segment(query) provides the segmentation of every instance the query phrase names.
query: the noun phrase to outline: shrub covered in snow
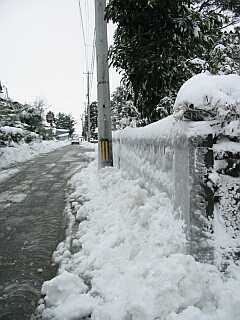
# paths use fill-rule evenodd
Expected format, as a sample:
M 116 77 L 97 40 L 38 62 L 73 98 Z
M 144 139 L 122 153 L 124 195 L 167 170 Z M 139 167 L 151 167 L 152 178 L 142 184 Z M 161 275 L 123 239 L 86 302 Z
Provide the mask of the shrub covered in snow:
M 240 76 L 234 74 L 232 75 L 223 75 L 219 76 L 203 73 L 197 75 L 186 81 L 180 89 L 177 96 L 174 107 L 174 116 L 179 119 L 186 117 L 190 117 L 199 112 L 199 116 L 196 117 L 196 120 L 211 119 L 216 116 L 221 119 L 234 116 L 239 117 L 240 111 Z
M 7 143 L 16 142 L 14 143 L 24 142 L 29 143 L 35 140 L 39 137 L 36 133 L 25 130 L 21 128 L 6 126 L 2 126 L 4 127 L 0 127 L 0 141 L 2 141 Z

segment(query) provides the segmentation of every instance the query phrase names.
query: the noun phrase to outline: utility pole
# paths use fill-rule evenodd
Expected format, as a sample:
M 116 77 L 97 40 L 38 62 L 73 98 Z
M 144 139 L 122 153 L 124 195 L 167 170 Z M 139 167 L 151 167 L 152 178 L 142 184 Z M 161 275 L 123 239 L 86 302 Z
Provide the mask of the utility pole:
M 88 71 L 87 73 L 83 73 L 87 75 L 87 111 L 88 127 L 87 136 L 87 140 L 90 141 L 91 133 L 91 125 L 90 108 L 90 74 L 92 74 Z
M 111 114 L 110 105 L 109 73 L 108 60 L 108 52 L 107 29 L 107 23 L 104 19 L 106 3 L 106 0 L 95 0 L 95 15 L 96 37 L 96 46 L 97 68 L 97 85 L 98 107 L 98 164 L 100 169 L 106 166 L 113 166 L 112 141 Z
M 82 131 L 81 136 L 84 137 L 84 112 L 81 117 Z

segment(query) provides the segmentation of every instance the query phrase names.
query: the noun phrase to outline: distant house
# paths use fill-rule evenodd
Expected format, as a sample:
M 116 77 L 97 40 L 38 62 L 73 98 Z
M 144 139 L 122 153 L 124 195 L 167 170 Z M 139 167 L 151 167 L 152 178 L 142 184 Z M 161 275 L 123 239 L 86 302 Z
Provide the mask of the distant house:
M 69 138 L 69 130 L 65 129 L 57 128 L 55 130 L 55 135 L 57 140 L 62 140 L 60 141 L 68 140 Z

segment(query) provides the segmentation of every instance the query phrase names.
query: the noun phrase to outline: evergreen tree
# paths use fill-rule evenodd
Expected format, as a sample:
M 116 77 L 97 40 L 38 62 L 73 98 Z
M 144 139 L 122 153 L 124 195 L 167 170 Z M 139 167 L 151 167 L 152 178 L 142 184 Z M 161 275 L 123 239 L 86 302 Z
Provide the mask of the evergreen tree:
M 20 118 L 21 122 L 27 124 L 28 126 L 28 130 L 38 133 L 40 133 L 41 129 L 43 126 L 43 120 L 41 111 L 31 106 L 27 107 L 26 108 L 20 115 Z
M 240 4 L 239 0 L 195 0 L 194 3 L 197 4 L 200 11 L 204 11 L 208 12 L 211 10 L 215 10 L 222 11 L 226 10 L 231 11 L 237 16 L 240 15 Z
M 232 31 L 228 32 L 224 32 L 221 39 L 210 53 L 208 62 L 209 66 L 209 71 L 214 74 L 228 74 L 232 73 L 240 75 L 240 29 L 239 27 Z
M 114 130 L 118 129 L 122 129 L 130 125 L 135 126 L 140 125 L 141 121 L 140 120 L 140 115 L 134 106 L 133 101 L 131 97 L 131 95 L 127 89 L 124 85 L 117 87 L 115 91 L 113 93 L 111 99 L 112 123 L 113 127 Z
M 220 30 L 223 20 L 219 13 L 212 11 L 206 15 L 194 8 L 191 1 L 163 0 L 110 0 L 106 10 L 106 18 L 117 24 L 117 29 L 114 36 L 114 43 L 110 50 L 109 56 L 112 65 L 119 70 L 123 71 L 123 75 L 128 89 L 133 91 L 133 99 L 134 103 L 141 115 L 141 118 L 145 119 L 149 122 L 156 120 L 168 112 L 162 112 L 162 106 L 173 99 L 183 82 L 189 78 L 192 74 L 191 66 L 187 63 L 194 58 L 202 58 L 206 52 L 211 50 L 213 45 L 220 36 Z
M 72 116 L 69 114 L 61 113 L 61 112 L 56 115 L 55 120 L 56 128 L 66 129 L 69 130 L 69 134 L 71 137 L 75 129 L 74 128 L 75 123 L 76 123 Z
M 98 115 L 97 102 L 92 102 L 90 106 L 90 127 L 91 137 L 95 139 L 99 138 L 98 137 L 98 133 L 97 135 L 96 130 L 98 127 Z
M 41 134 L 44 132 L 44 113 L 47 107 L 46 102 L 42 99 L 36 99 L 33 103 L 32 105 L 24 105 L 21 112 L 20 113 L 20 118 L 21 122 L 27 125 L 27 129 L 36 133 Z

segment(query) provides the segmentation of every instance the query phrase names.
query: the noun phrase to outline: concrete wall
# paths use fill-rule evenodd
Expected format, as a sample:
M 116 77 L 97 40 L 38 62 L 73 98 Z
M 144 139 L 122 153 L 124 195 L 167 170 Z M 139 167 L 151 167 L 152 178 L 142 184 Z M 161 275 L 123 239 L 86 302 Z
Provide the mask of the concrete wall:
M 215 218 L 222 223 L 222 234 L 216 234 L 217 242 L 218 246 L 216 252 L 217 263 L 219 264 L 220 268 L 225 269 L 230 260 L 240 260 L 240 145 L 239 140 L 240 136 L 235 136 L 230 143 L 229 138 L 230 137 L 222 136 L 221 137 L 214 146 L 214 167 L 215 175 L 212 180 L 215 189 L 214 198 L 214 207 Z M 231 239 L 231 243 L 229 245 L 229 241 L 225 241 L 225 239 Z
M 138 179 L 139 183 L 151 193 L 158 192 L 165 192 L 174 204 L 175 211 L 179 212 L 185 222 L 188 244 L 185 250 L 197 259 L 201 261 L 213 262 L 213 249 L 209 238 L 211 238 L 211 219 L 213 216 L 213 192 L 208 186 L 208 175 L 213 166 L 213 137 L 210 129 L 206 123 L 198 123 L 198 127 L 196 131 L 196 123 L 187 122 L 183 123 L 175 122 L 173 117 L 167 126 L 165 122 L 159 121 L 152 130 L 151 134 L 147 133 L 148 128 L 136 129 L 137 135 L 132 131 L 121 131 L 114 135 L 113 142 L 114 165 L 126 171 L 131 178 Z M 162 133 L 161 125 L 164 129 Z
M 139 183 L 151 193 L 165 192 L 174 205 L 174 211 L 179 213 L 185 223 L 185 229 L 187 241 L 186 251 L 200 261 L 218 264 L 223 270 L 230 260 L 240 260 L 240 120 L 235 120 L 222 123 L 200 121 L 196 122 L 186 121 L 175 121 L 172 116 L 144 128 L 123 130 L 113 134 L 113 147 L 114 165 L 125 171 L 130 178 L 138 179 Z M 219 223 L 221 224 L 219 233 Z

